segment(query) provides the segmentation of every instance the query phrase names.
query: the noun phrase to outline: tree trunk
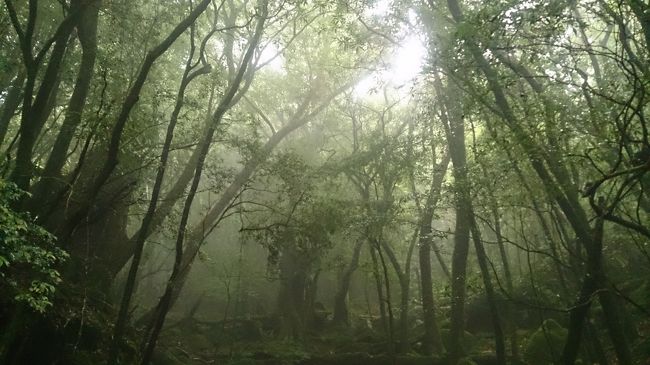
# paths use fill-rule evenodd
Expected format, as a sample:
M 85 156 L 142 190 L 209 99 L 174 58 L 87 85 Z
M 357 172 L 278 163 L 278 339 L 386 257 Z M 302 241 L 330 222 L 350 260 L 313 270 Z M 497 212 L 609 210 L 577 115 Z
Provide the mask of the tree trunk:
M 352 257 L 350 263 L 343 273 L 340 280 L 338 289 L 335 295 L 333 319 L 333 324 L 338 325 L 349 325 L 349 313 L 346 301 L 352 277 L 358 266 L 361 250 L 365 241 L 362 239 L 358 239 L 354 247 Z
M 387 316 L 386 331 L 388 339 L 388 355 L 392 358 L 394 358 L 396 351 L 394 336 L 394 318 L 392 301 L 391 296 L 390 278 L 387 265 L 382 252 L 381 238 L 375 239 L 372 246 L 376 250 L 379 263 L 381 265 L 382 275 L 385 292 L 385 307 Z
M 506 282 L 506 287 L 509 293 L 513 294 L 514 288 L 509 259 L 506 250 L 501 229 L 501 221 L 498 209 L 495 203 L 492 208 L 492 212 L 496 237 Z M 506 326 L 510 339 L 511 354 L 513 359 L 517 360 L 519 357 L 517 330 L 515 319 L 515 307 L 512 302 L 509 301 L 506 305 L 505 310 L 507 314 Z
M 451 318 L 449 348 L 450 365 L 456 365 L 464 352 L 462 345 L 464 330 L 464 311 L 466 295 L 466 272 L 472 216 L 471 207 L 471 197 L 469 193 L 469 183 L 467 174 L 464 123 L 458 101 L 453 99 L 459 95 L 449 87 L 444 90 L 438 73 L 434 73 L 434 86 L 438 97 L 441 101 L 441 118 L 445 127 L 449 153 L 453 164 L 454 190 L 456 217 L 454 235 L 454 248 L 452 256 L 451 303 Z
M 2 105 L 0 116 L 0 145 L 1 147 L 8 131 L 10 122 L 21 102 L 21 98 L 25 79 L 25 73 L 21 71 L 14 79 Z
M 646 50 L 650 50 L 650 5 L 641 0 L 630 0 L 629 5 L 637 19 L 642 28 L 645 40 L 646 46 Z
M 59 77 L 59 73 L 68 45 L 68 39 L 78 19 L 72 15 L 78 15 L 77 10 L 67 17 L 61 25 L 61 31 L 57 33 L 55 42 L 41 83 L 33 103 L 31 103 L 33 89 L 25 89 L 23 97 L 23 106 L 19 130 L 20 136 L 17 149 L 14 169 L 10 177 L 11 181 L 24 191 L 29 191 L 30 184 L 33 173 L 33 164 L 32 159 L 34 146 L 41 131 L 48 117 L 47 108 L 52 96 Z M 33 88 L 38 68 L 31 69 L 28 66 L 27 71 L 28 82 Z
M 385 333 L 388 333 L 388 318 L 386 308 L 386 304 L 383 287 L 382 280 L 379 270 L 379 263 L 378 263 L 376 251 L 373 245 L 369 245 L 370 256 L 371 256 L 373 267 L 373 276 L 375 280 L 376 288 L 377 292 L 377 296 L 380 312 L 380 323 Z
M 441 189 L 450 159 L 449 153 L 446 153 L 443 157 L 442 161 L 435 167 L 425 205 L 420 217 L 419 242 L 419 264 L 421 295 L 423 311 L 424 333 L 422 344 L 424 353 L 428 355 L 435 351 L 441 354 L 444 350 L 435 316 L 436 312 L 433 291 L 433 283 L 431 269 L 431 248 L 433 240 L 432 231 L 432 222 L 435 208 L 441 193 Z M 442 269 L 446 273 L 447 277 L 450 277 L 447 267 L 439 257 Z M 440 255 L 436 247 L 436 254 Z
M 406 264 L 403 271 L 391 246 L 384 240 L 381 241 L 380 246 L 386 254 L 398 277 L 400 285 L 400 312 L 398 332 L 398 341 L 396 349 L 398 353 L 405 353 L 409 351 L 410 346 L 408 338 L 408 316 L 410 292 L 410 262 L 415 244 L 417 241 L 418 231 L 415 231 L 412 239 L 409 245 Z
M 597 329 L 589 319 L 586 326 L 585 334 L 589 342 L 590 346 L 588 353 L 592 354 L 591 362 L 596 364 L 603 365 L 609 365 L 609 362 L 605 353 L 603 345 L 598 336 Z
M 146 365 L 150 363 L 161 330 L 168 312 L 175 300 L 175 295 L 180 289 L 177 278 L 182 275 L 183 249 L 187 225 L 192 204 L 202 175 L 204 163 L 208 153 L 213 136 L 219 123 L 230 108 L 231 102 L 238 90 L 262 35 L 267 15 L 267 0 L 262 0 L 259 4 L 260 11 L 254 34 L 242 59 L 238 73 L 232 81 L 217 108 L 213 117 L 213 122 L 204 138 L 207 143 L 203 143 L 193 180 L 184 205 L 176 241 L 176 255 L 171 274 L 164 293 L 159 301 L 151 329 L 143 355 L 141 364 Z M 206 8 L 210 1 L 206 0 L 202 11 Z
M 497 363 L 502 364 L 507 364 L 505 346 L 505 341 L 498 309 L 498 304 L 491 280 L 491 278 L 487 255 L 484 248 L 481 238 L 480 231 L 473 216 L 472 218 L 471 227 L 472 237 L 474 244 L 487 298 L 490 309 L 491 317 L 494 330 L 496 355 Z
M 491 184 L 486 184 L 488 192 L 489 207 L 493 222 L 493 229 L 495 234 L 503 269 L 503 273 L 505 278 L 506 286 L 509 295 L 513 295 L 513 282 L 509 260 L 503 238 L 501 226 L 501 220 L 498 201 L 493 188 Z M 515 308 L 512 301 L 508 301 L 504 307 L 507 318 L 505 322 L 506 327 L 510 340 L 511 355 L 516 361 L 519 356 L 516 322 L 515 324 Z M 489 177 L 487 167 L 477 151 L 474 152 L 481 169 L 486 182 L 489 181 Z M 496 140 L 496 131 L 490 129 L 491 136 Z M 527 183 L 523 180 L 523 176 L 519 175 L 523 184 Z M 545 222 L 542 216 L 542 224 L 546 227 Z M 536 201 L 533 200 L 533 203 L 536 207 Z M 510 161 L 515 161 L 511 157 Z M 519 169 L 517 168 L 518 173 L 520 173 Z M 473 224 L 476 225 L 476 220 Z M 550 238 L 547 234 L 549 240 Z
M 211 2 L 210 0 L 203 0 L 179 23 L 175 27 L 162 42 L 148 52 L 135 80 L 122 104 L 119 114 L 111 132 L 108 148 L 107 156 L 97 175 L 89 185 L 88 199 L 67 219 L 59 234 L 59 239 L 63 241 L 68 240 L 74 230 L 91 208 L 93 202 L 114 170 L 118 163 L 118 157 L 123 133 L 131 111 L 138 101 L 140 93 L 156 60 L 166 52 L 181 34 L 187 30 L 206 9 Z
M 168 125 L 157 172 L 148 209 L 142 221 L 138 237 L 135 243 L 135 250 L 132 262 L 125 285 L 117 319 L 114 330 L 112 344 L 109 351 L 109 364 L 114 364 L 117 362 L 118 352 L 127 322 L 131 298 L 135 290 L 137 274 L 146 240 L 156 209 L 167 165 L 167 162 L 177 123 L 179 114 L 184 103 L 184 99 L 185 91 L 190 82 L 198 75 L 207 73 L 211 70 L 209 66 L 203 67 L 193 72 L 193 68 L 192 64 L 195 50 L 194 43 L 194 32 L 192 32 L 191 46 L 190 53 L 180 85 L 176 99 L 175 106 Z
M 278 310 L 277 315 L 280 321 L 280 332 L 281 336 L 297 340 L 303 337 L 306 329 L 308 308 L 307 287 L 308 276 L 306 263 L 302 262 L 299 254 L 286 249 L 281 255 L 280 262 L 280 287 L 278 295 Z
M 28 209 L 37 215 L 47 210 L 50 205 L 56 204 L 51 194 L 59 190 L 53 187 L 60 176 L 60 172 L 65 162 L 69 146 L 75 131 L 81 120 L 88 92 L 94 72 L 94 67 L 97 51 L 97 29 L 100 0 L 93 0 L 93 2 L 85 7 L 80 14 L 80 19 L 77 25 L 77 33 L 82 49 L 81 61 L 73 92 L 69 100 L 64 120 L 44 169 L 41 179 L 34 188 L 33 198 Z M 46 199 L 45 194 L 50 194 Z
M 496 106 L 500 113 L 503 121 L 513 133 L 517 141 L 524 151 L 531 165 L 545 188 L 548 195 L 556 201 L 569 222 L 579 242 L 587 253 L 587 270 L 577 302 L 570 311 L 570 322 L 567 339 L 563 355 L 563 363 L 572 365 L 576 360 L 584 323 L 588 313 L 591 299 L 604 281 L 605 277 L 601 262 L 602 258 L 602 244 L 592 234 L 586 214 L 577 198 L 577 189 L 570 180 L 566 168 L 557 157 L 557 151 L 551 151 L 550 155 L 545 153 L 543 148 L 525 131 L 511 108 L 498 76 L 496 72 L 486 58 L 483 51 L 475 44 L 474 40 L 468 39 L 466 45 L 470 53 L 487 80 L 488 87 L 494 98 Z M 619 361 L 626 364 L 629 350 L 624 342 L 614 338 L 623 331 L 618 326 L 618 321 L 610 321 L 610 336 L 613 340 Z M 461 9 L 457 0 L 447 0 L 448 8 L 455 22 L 461 24 L 464 20 Z M 604 308 L 606 316 L 614 317 L 614 313 L 610 313 Z M 553 129 L 550 133 L 557 133 Z

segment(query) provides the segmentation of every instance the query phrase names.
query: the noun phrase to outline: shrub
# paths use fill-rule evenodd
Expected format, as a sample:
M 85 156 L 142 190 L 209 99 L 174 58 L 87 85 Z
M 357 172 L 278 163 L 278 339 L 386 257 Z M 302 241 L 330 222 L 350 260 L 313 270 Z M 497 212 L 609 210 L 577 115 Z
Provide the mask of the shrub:
M 14 185 L 0 179 L 0 289 L 1 297 L 9 300 L 26 304 L 37 312 L 45 312 L 48 307 L 52 305 L 51 299 L 57 286 L 61 280 L 60 274 L 55 267 L 68 257 L 67 253 L 54 245 L 55 238 L 43 228 L 35 224 L 28 214 L 18 212 L 11 208 L 11 204 L 19 200 L 24 193 Z

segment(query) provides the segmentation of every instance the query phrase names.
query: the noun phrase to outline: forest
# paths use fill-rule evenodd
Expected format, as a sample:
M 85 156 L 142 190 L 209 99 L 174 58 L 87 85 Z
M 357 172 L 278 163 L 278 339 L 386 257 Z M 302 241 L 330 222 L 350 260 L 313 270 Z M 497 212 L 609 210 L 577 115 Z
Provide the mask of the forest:
M 619 365 L 650 365 L 650 95 L 650 2 L 638 0 L 3 0 L 0 9 L 0 365 L 34 364 L 413 365 Z

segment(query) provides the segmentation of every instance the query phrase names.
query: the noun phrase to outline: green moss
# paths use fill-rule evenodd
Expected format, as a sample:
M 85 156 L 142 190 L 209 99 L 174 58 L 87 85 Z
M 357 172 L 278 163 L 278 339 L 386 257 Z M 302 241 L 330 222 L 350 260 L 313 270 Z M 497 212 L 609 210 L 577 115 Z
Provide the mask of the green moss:
M 524 359 L 531 365 L 545 365 L 554 364 L 560 358 L 567 335 L 567 331 L 562 326 L 552 319 L 546 319 L 543 323 L 529 338 L 524 352 Z

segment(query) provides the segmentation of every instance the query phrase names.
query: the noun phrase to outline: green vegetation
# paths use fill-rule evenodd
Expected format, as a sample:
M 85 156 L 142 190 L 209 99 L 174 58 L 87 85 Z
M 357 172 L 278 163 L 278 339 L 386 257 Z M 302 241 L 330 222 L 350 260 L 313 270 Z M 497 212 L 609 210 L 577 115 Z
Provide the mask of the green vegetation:
M 332 364 L 449 365 L 646 364 L 650 359 L 650 5 L 641 0 L 519 1 L 275 0 L 4 0 L 0 5 L 0 364 L 266 364 L 321 365 Z
M 14 184 L 0 181 L 0 240 L 4 243 L 0 247 L 0 281 L 2 293 L 6 295 L 2 301 L 4 306 L 20 306 L 20 302 L 27 305 L 36 312 L 43 313 L 51 306 L 56 287 L 61 281 L 61 276 L 58 269 L 68 256 L 66 252 L 54 244 L 54 237 L 44 229 L 33 222 L 28 214 L 14 211 L 10 205 L 20 200 L 25 193 L 19 190 Z

